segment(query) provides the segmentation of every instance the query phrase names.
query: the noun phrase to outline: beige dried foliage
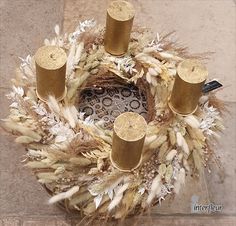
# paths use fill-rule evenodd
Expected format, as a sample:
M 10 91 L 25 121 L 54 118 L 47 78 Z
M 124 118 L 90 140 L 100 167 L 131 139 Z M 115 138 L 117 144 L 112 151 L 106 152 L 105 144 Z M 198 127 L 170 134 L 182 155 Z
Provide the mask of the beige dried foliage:
M 121 205 L 118 208 L 115 213 L 115 218 L 118 219 L 122 219 L 126 217 L 129 213 L 129 211 L 132 205 L 134 197 L 135 191 L 134 189 L 130 189 L 126 191 L 122 199 Z
M 37 169 L 50 168 L 50 165 L 44 162 L 40 161 L 31 161 L 25 164 L 26 167 L 29 167 L 33 169 Z
M 20 136 L 16 138 L 15 141 L 16 143 L 27 144 L 31 143 L 35 141 L 34 138 L 27 136 Z
M 187 130 L 189 134 L 192 139 L 196 139 L 197 138 L 199 140 L 205 141 L 206 138 L 205 137 L 203 133 L 200 129 L 192 128 L 189 126 L 187 126 Z
M 87 201 L 92 198 L 91 194 L 87 191 L 86 191 L 82 193 L 80 192 L 72 196 L 70 200 L 69 199 L 69 204 L 70 206 L 79 205 Z
M 192 153 L 195 167 L 198 171 L 200 171 L 202 167 L 202 159 L 197 149 L 196 151 L 195 148 Z
M 163 164 L 163 163 L 159 166 L 158 171 L 158 172 L 162 178 L 165 174 L 167 169 L 166 164 Z
M 169 132 L 169 134 L 168 132 L 170 142 L 173 147 L 176 143 L 176 137 L 175 133 L 171 128 Z
M 122 172 L 118 171 L 116 171 L 110 174 L 111 175 L 104 176 L 103 181 L 103 183 L 100 182 L 91 184 L 89 188 L 90 190 L 91 191 L 96 194 L 99 194 L 103 192 L 107 189 L 111 187 L 112 185 L 117 184 L 117 185 L 123 180 L 125 176 Z
M 44 183 L 50 183 L 55 181 L 59 179 L 59 178 L 58 176 L 53 173 L 55 172 L 43 172 L 41 173 L 37 173 L 37 176 L 39 180 L 39 182 Z
M 164 160 L 165 157 L 167 153 L 167 151 L 169 147 L 169 143 L 168 142 L 164 142 L 161 146 L 159 150 L 158 157 L 159 155 L 159 158 L 161 161 Z
M 173 173 L 173 168 L 171 164 L 167 166 L 165 176 L 165 181 L 168 183 L 170 183 Z
M 192 140 L 189 136 L 185 136 L 185 139 L 190 151 L 192 151 L 194 147 Z
M 74 158 L 70 158 L 69 161 L 69 163 L 70 161 L 73 165 L 78 166 L 84 167 L 87 166 L 91 164 L 91 161 L 89 159 L 82 157 L 72 157 Z
M 41 137 L 38 133 L 27 127 L 26 127 L 23 125 L 10 121 L 5 121 L 5 124 L 6 128 L 7 128 L 15 132 L 17 132 L 23 135 L 24 136 L 32 138 L 34 141 L 39 142 L 41 139 Z
M 160 135 L 156 140 L 149 145 L 150 150 L 151 149 L 155 149 L 159 147 L 167 140 L 167 136 L 165 135 Z

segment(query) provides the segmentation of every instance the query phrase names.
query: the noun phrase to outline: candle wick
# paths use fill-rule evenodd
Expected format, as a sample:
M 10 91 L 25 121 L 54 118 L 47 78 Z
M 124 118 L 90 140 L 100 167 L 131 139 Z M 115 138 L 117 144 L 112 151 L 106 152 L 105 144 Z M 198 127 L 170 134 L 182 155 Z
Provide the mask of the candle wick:
M 195 68 L 193 65 L 192 72 L 194 72 Z
M 52 54 L 54 53 L 50 54 L 50 59 L 51 57 L 54 61 L 55 60 L 54 56 L 56 55 Z

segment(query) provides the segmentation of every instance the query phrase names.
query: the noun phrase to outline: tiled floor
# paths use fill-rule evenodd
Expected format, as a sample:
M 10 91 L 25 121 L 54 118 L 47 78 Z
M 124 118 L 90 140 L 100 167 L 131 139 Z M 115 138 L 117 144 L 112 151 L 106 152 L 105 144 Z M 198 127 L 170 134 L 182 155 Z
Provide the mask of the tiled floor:
M 220 78 L 226 88 L 218 94 L 229 104 L 230 114 L 226 116 L 226 130 L 216 148 L 225 166 L 224 173 L 205 174 L 205 179 L 198 182 L 189 182 L 180 196 L 174 200 L 173 206 L 168 200 L 161 208 L 156 208 L 154 212 L 171 214 L 178 213 L 188 214 L 191 210 L 190 206 L 192 195 L 197 195 L 203 200 L 207 200 L 224 206 L 223 214 L 236 215 L 235 205 L 236 199 L 235 163 L 236 159 L 236 129 L 235 125 L 236 119 L 236 92 L 234 87 L 235 83 L 236 61 L 236 2 L 232 0 L 133 0 L 137 11 L 134 24 L 148 26 L 155 32 L 168 32 L 176 29 L 176 35 L 182 43 L 187 45 L 192 52 L 205 52 L 210 51 L 215 53 L 207 63 L 211 78 Z M 19 63 L 18 56 L 25 57 L 29 54 L 34 54 L 35 50 L 41 46 L 45 37 L 53 37 L 53 28 L 56 23 L 62 25 L 64 20 L 64 31 L 72 31 L 77 24 L 79 20 L 94 18 L 100 23 L 105 23 L 105 10 L 109 0 L 49 0 L 20 0 L 14 1 L 0 0 L 0 35 L 0 118 L 4 118 L 7 114 L 8 108 L 8 102 L 4 96 L 9 90 L 10 80 L 14 75 L 15 68 Z M 24 153 L 24 148 L 13 143 L 13 139 L 5 135 L 4 131 L 0 129 L 0 225 L 8 226 L 31 225 L 41 226 L 60 225 L 75 225 L 77 220 L 73 220 L 61 210 L 54 206 L 50 206 L 46 204 L 48 196 L 44 190 L 37 183 L 33 175 L 26 169 L 22 168 L 21 160 Z M 169 217 L 141 218 L 136 221 L 137 225 L 233 225 L 235 218 L 214 216 L 206 217 L 184 215 L 183 217 L 167 216 Z M 132 225 L 129 219 L 124 225 Z

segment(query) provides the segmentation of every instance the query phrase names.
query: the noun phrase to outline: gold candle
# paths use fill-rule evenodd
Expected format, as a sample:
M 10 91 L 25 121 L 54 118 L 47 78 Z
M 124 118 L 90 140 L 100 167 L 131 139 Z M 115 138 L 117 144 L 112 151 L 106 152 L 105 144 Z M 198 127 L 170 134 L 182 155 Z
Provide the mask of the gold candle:
M 114 166 L 118 169 L 122 171 L 129 171 L 138 167 L 141 161 L 141 158 L 144 141 L 146 134 L 147 124 L 144 118 L 140 115 L 136 113 L 130 112 L 125 112 L 117 117 L 114 123 L 113 134 L 112 150 L 111 155 L 111 161 Z
M 198 106 L 198 101 L 202 94 L 202 89 L 208 75 L 208 71 L 207 71 L 206 67 L 196 60 L 187 59 L 180 63 L 177 68 L 177 73 L 174 84 L 169 103 L 171 110 L 176 113 L 183 115 L 187 115 L 195 112 Z
M 112 1 L 107 10 L 106 28 L 105 37 L 105 50 L 109 53 L 113 55 L 120 56 L 126 53 L 127 51 L 130 39 L 130 35 L 132 27 L 135 11 L 133 6 L 131 3 L 124 1 Z
M 44 46 L 39 48 L 35 55 L 36 72 L 37 90 L 37 95 L 39 99 L 46 102 L 49 95 L 53 95 L 59 101 L 65 97 L 66 93 L 65 82 L 66 66 L 67 56 L 64 50 L 58 47 L 54 46 Z

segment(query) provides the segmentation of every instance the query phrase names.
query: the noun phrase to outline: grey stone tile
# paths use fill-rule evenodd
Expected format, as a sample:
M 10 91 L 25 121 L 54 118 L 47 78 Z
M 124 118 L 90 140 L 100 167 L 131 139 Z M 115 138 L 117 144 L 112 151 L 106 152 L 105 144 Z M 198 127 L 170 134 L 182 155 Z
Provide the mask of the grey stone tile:
M 4 96 L 10 89 L 10 80 L 14 75 L 15 68 L 19 66 L 19 62 L 18 56 L 26 57 L 29 54 L 33 54 L 42 44 L 45 37 L 54 37 L 54 24 L 62 25 L 63 17 L 63 8 L 64 4 L 63 0 L 53 0 L 49 1 L 45 0 L 40 1 L 34 0 L 29 1 L 27 0 L 12 1 L 2 0 L 0 3 L 0 28 L 1 32 L 0 41 L 0 118 L 7 117 L 9 101 Z M 32 214 L 37 215 L 43 214 L 48 215 L 55 215 L 63 213 L 56 206 L 47 206 L 48 195 L 44 190 L 37 182 L 33 174 L 28 170 L 24 169 L 21 162 L 22 156 L 25 152 L 23 147 L 14 143 L 13 138 L 5 135 L 4 131 L 0 127 L 0 212 L 0 216 Z
M 21 222 L 20 222 L 19 218 L 15 217 L 6 217 L 2 219 L 2 225 L 5 226 L 20 226 Z M 0 222 L 1 224 L 1 220 Z

